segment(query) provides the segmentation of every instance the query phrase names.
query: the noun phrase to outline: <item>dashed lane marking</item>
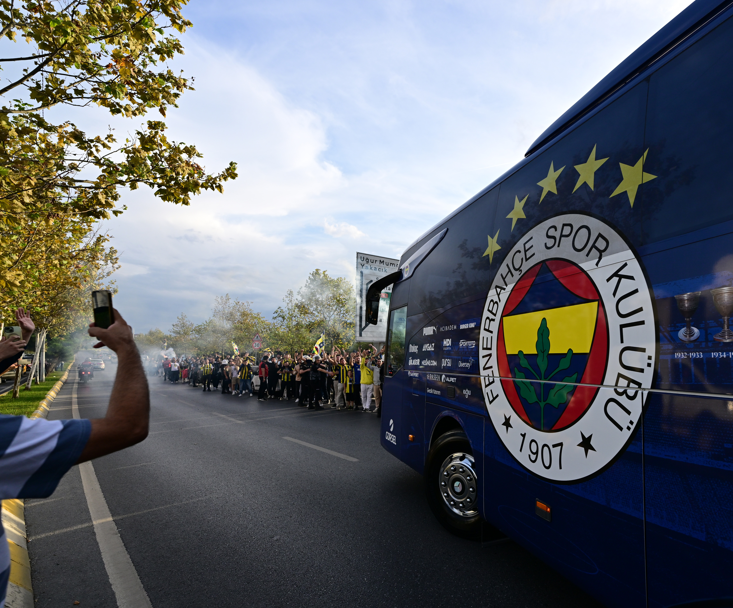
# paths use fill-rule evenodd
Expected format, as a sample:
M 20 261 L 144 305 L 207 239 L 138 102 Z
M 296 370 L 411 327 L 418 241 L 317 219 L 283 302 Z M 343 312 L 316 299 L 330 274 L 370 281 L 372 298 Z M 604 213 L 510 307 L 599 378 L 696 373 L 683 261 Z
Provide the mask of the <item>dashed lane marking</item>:
M 301 445 L 306 447 L 326 453 L 351 462 L 359 462 L 356 458 L 337 452 L 312 444 L 296 439 L 287 436 L 282 438 L 284 439 Z
M 314 414 L 307 412 L 297 412 L 299 413 L 285 414 L 266 417 L 254 418 L 243 420 L 229 419 L 232 421 L 244 423 L 245 422 L 257 422 L 263 420 L 267 420 L 280 418 L 307 417 L 313 417 Z M 220 423 L 205 425 L 199 425 L 167 430 L 155 431 L 150 432 L 149 436 L 187 430 L 223 426 L 229 423 L 224 422 L 220 422 Z M 321 416 L 329 414 L 332 412 L 322 412 Z

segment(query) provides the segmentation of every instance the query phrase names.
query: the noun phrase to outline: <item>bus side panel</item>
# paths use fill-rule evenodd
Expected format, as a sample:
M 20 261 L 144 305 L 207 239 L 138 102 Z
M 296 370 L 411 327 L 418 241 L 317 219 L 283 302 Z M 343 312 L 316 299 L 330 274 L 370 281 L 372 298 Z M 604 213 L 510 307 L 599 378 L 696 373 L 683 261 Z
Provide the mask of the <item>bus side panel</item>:
M 730 570 L 733 556 L 733 400 L 695 397 L 670 393 L 656 394 L 649 400 L 644 423 L 647 563 L 650 606 L 664 606 L 721 597 L 733 598 L 733 577 Z
M 487 421 L 485 445 L 485 518 L 591 594 L 603 598 L 605 605 L 622 607 L 644 606 L 646 602 L 643 545 L 644 540 L 643 517 L 642 449 L 641 433 L 637 431 L 628 447 L 611 466 L 598 476 L 584 482 L 569 484 L 556 484 L 545 481 L 522 468 L 507 451 L 490 422 Z M 536 512 L 537 499 L 551 508 L 551 521 L 545 521 Z M 602 389 L 599 398 L 605 399 L 613 395 L 612 389 Z M 566 445 L 563 450 L 583 450 L 576 445 Z M 526 448 L 522 453 L 529 459 L 535 456 Z
M 381 424 L 381 444 L 388 451 L 421 474 L 424 470 L 425 458 L 429 437 L 425 432 L 425 384 L 424 375 L 413 371 L 400 370 L 392 377 L 385 377 Z
M 731 400 L 733 389 L 733 341 L 722 333 L 728 309 L 725 293 L 733 284 L 733 207 L 730 203 L 730 159 L 733 125 L 730 108 L 733 101 L 733 10 L 729 9 L 695 43 L 662 66 L 649 78 L 649 98 L 644 147 L 661 160 L 652 173 L 658 177 L 645 184 L 640 201 L 644 236 L 644 262 L 655 294 L 659 328 L 659 367 L 655 388 L 666 392 L 650 395 L 644 420 L 646 541 L 649 606 L 664 606 L 712 598 L 733 597 L 733 407 Z M 691 328 L 688 332 L 682 310 L 693 300 L 697 305 L 688 310 Z M 683 395 L 679 392 L 708 394 L 712 397 Z
M 408 381 L 407 372 L 400 370 L 393 377 L 385 376 L 383 390 L 380 443 L 386 450 L 402 461 L 405 447 L 406 437 L 402 430 L 403 392 Z

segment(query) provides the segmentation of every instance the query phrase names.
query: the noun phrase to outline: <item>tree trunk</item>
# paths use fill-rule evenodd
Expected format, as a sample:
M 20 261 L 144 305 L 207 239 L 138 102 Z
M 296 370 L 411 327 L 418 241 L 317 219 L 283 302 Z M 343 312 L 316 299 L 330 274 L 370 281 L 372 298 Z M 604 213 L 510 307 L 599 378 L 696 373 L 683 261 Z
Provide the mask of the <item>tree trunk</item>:
M 12 394 L 13 398 L 14 399 L 20 398 L 19 397 L 20 382 L 22 366 L 19 361 L 17 365 L 16 373 L 14 381 L 14 385 Z
M 46 332 L 45 328 L 43 331 L 43 343 L 41 352 L 40 373 L 40 381 L 44 382 L 46 378 Z
M 38 383 L 38 366 L 40 361 L 45 335 L 45 330 L 42 330 L 37 337 L 36 342 L 36 347 L 28 379 L 26 385 L 26 390 L 31 388 L 34 376 L 36 377 Z

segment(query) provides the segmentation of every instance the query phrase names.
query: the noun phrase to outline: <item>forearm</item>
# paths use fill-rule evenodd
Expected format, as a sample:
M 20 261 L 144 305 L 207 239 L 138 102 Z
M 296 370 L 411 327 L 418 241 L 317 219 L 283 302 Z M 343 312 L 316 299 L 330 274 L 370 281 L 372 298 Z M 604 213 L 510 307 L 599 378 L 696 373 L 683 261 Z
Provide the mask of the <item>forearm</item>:
M 135 344 L 126 346 L 118 351 L 118 369 L 105 418 L 92 420 L 92 431 L 87 445 L 78 462 L 85 461 L 117 451 L 138 443 L 148 436 L 150 403 L 148 384 L 140 357 Z

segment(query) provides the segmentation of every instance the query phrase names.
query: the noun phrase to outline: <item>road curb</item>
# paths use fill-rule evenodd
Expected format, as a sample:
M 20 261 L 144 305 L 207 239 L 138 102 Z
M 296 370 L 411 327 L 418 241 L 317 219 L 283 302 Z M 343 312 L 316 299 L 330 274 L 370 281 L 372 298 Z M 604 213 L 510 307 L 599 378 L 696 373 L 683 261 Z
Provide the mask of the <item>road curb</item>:
M 48 414 L 50 404 L 55 398 L 68 378 L 71 367 L 73 364 L 73 359 L 72 362 L 67 370 L 59 380 L 49 391 L 44 399 L 39 404 L 36 410 L 31 414 L 30 418 L 46 418 Z
M 34 598 L 32 588 L 30 562 L 28 553 L 23 500 L 18 499 L 2 500 L 2 523 L 5 530 L 10 551 L 11 565 L 5 604 L 6 608 L 34 608 Z M 68 378 L 71 366 L 51 389 L 30 417 L 35 418 L 47 418 L 50 403 L 54 400 L 61 388 Z

